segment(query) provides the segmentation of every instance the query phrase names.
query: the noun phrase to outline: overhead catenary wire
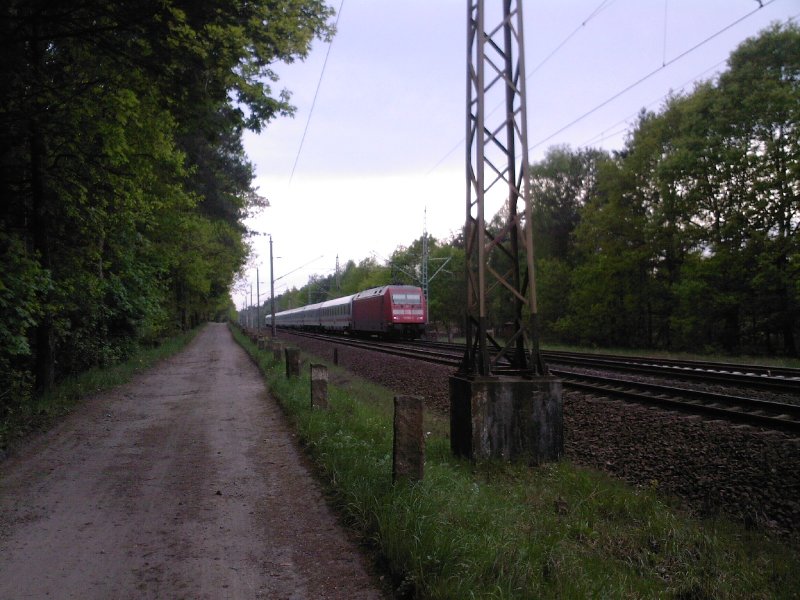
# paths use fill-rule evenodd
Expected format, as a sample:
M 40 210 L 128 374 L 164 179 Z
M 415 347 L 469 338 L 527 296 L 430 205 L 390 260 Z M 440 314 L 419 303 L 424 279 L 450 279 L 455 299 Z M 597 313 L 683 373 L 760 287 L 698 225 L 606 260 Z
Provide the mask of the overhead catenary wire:
M 728 30 L 750 17 L 763 8 L 775 2 L 777 0 L 768 0 L 758 4 L 757 8 L 744 15 L 668 61 L 664 62 L 661 66 L 653 70 L 604 101 L 549 135 L 529 147 L 529 151 L 535 149 L 573 126 L 618 98 L 636 87 L 656 74 L 695 51 Z
M 613 137 L 628 130 L 630 126 L 629 120 L 639 115 L 642 109 L 638 109 L 634 112 L 629 114 L 625 117 L 610 125 L 604 128 L 602 132 L 595 135 L 578 146 L 581 148 L 587 147 L 596 141 L 601 142 L 609 137 Z M 695 83 L 708 73 L 715 70 L 722 65 L 727 62 L 726 58 L 705 69 L 700 73 L 692 77 L 676 88 L 679 92 L 684 90 L 689 84 Z M 659 102 L 663 101 L 671 95 L 675 93 L 675 89 L 671 89 L 668 93 L 662 95 L 645 105 L 643 108 L 647 109 Z M 624 124 L 621 129 L 608 133 L 610 129 L 615 128 Z
M 544 58 L 532 69 L 526 75 L 526 81 L 542 67 L 554 56 L 580 31 L 592 20 L 602 12 L 613 4 L 617 0 L 602 0 L 598 6 L 569 34 Z M 426 175 L 430 175 L 434 171 L 454 152 L 465 142 L 466 138 L 462 137 L 434 166 L 429 169 Z M 492 114 L 505 104 L 501 102 L 490 111 L 487 116 Z
M 717 37 L 750 17 L 763 8 L 772 4 L 777 0 L 762 0 L 757 7 L 678 55 L 667 61 L 666 57 L 667 13 L 667 0 L 665 0 L 663 52 L 662 65 L 656 69 L 648 73 L 612 96 L 554 132 L 530 146 L 529 150 L 535 149 L 583 120 L 652 77 L 656 74 L 695 51 Z M 584 21 L 562 40 L 557 47 L 546 56 L 539 64 L 526 74 L 526 80 L 548 61 L 593 18 L 612 5 L 607 0 L 603 0 Z M 455 145 L 427 171 L 426 175 L 430 175 L 434 171 L 465 142 L 465 138 L 463 138 Z M 591 139 L 595 139 L 605 134 L 598 134 Z M 607 130 L 616 126 L 616 124 L 605 129 Z
M 328 46 L 320 75 L 313 98 L 306 123 L 292 169 L 289 180 L 289 184 L 291 184 L 303 147 L 320 89 L 323 79 L 333 43 L 332 38 Z M 338 26 L 339 21 L 343 7 L 344 0 L 342 0 L 336 18 L 334 29 Z
M 593 19 L 602 12 L 611 6 L 617 0 L 604 0 L 568 35 L 543 59 L 532 69 L 525 75 L 527 80 L 542 67 L 582 29 Z

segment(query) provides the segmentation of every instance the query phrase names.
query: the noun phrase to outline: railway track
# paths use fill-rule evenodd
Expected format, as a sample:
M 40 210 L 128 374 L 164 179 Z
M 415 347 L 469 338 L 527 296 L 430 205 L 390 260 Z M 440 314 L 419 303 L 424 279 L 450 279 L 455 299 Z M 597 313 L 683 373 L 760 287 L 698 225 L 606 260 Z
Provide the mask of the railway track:
M 689 381 L 713 382 L 725 385 L 750 387 L 778 393 L 786 393 L 800 396 L 800 368 L 774 367 L 759 365 L 667 359 L 559 351 L 542 351 L 542 356 L 547 364 L 571 365 L 583 368 L 594 368 Z M 424 346 L 463 354 L 463 345 L 435 342 L 420 342 Z
M 777 376 L 754 372 L 755 367 L 736 365 L 737 371 L 727 371 L 733 366 L 710 363 L 672 364 L 662 365 L 650 359 L 547 352 L 546 357 L 552 374 L 562 380 L 565 387 L 592 394 L 601 395 L 717 419 L 723 419 L 755 426 L 800 433 L 800 405 L 748 397 L 735 394 L 712 392 L 673 385 L 638 381 L 608 374 L 608 371 L 647 376 L 655 375 L 671 380 L 700 380 L 706 383 L 713 382 L 744 388 L 753 388 L 800 395 L 800 379 L 792 369 L 786 369 Z M 458 368 L 463 354 L 463 346 L 453 344 L 394 342 L 368 340 L 293 331 L 293 334 L 319 338 L 339 344 Z M 603 374 L 578 372 L 569 368 L 576 368 L 602 370 Z M 669 361 L 675 363 L 688 361 Z
M 784 403 L 685 388 L 626 380 L 607 376 L 590 375 L 555 369 L 550 369 L 553 374 L 562 379 L 564 386 L 595 394 L 605 394 L 631 401 L 703 415 L 708 417 L 726 419 L 752 425 L 784 430 L 800 433 L 800 405 Z
M 690 381 L 714 382 L 729 385 L 749 387 L 781 393 L 800 394 L 800 369 L 719 363 L 643 358 L 609 355 L 595 355 L 586 353 L 550 352 L 543 352 L 544 359 L 549 363 L 579 366 L 583 368 L 607 368 L 616 371 L 624 371 L 644 375 L 650 375 Z

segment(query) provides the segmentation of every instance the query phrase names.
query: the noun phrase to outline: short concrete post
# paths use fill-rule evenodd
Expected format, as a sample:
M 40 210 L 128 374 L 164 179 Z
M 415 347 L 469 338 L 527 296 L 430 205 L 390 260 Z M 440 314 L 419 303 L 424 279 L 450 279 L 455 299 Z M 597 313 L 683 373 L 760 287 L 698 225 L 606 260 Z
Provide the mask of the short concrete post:
M 265 350 L 266 347 L 265 340 L 263 337 L 259 337 L 258 340 L 258 350 Z
M 271 345 L 272 350 L 273 354 L 273 358 L 274 362 L 279 363 L 281 362 L 283 355 L 283 347 L 280 342 L 274 341 Z
M 425 447 L 423 425 L 424 399 L 418 396 L 395 396 L 394 401 L 394 424 L 393 457 L 392 478 L 393 482 L 403 479 L 409 481 L 415 481 L 422 480 L 424 473 Z
M 338 348 L 334 348 L 333 355 L 333 364 L 337 366 L 338 366 L 339 362 Z
M 300 352 L 299 348 L 285 348 L 286 368 L 286 378 L 299 377 L 300 373 Z
M 326 366 L 319 364 L 310 364 L 310 371 L 311 393 L 311 404 L 312 408 L 328 409 L 328 394 L 327 390 L 328 378 L 328 372 Z

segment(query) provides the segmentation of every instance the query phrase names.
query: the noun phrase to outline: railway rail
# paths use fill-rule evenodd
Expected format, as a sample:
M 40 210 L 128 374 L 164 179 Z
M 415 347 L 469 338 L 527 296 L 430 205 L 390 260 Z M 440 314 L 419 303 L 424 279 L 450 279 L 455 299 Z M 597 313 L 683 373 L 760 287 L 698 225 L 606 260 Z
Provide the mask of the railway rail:
M 653 375 L 673 379 L 701 381 L 705 383 L 714 382 L 729 385 L 751 387 L 781 393 L 800 394 L 800 369 L 721 363 L 644 358 L 610 355 L 597 355 L 585 353 L 553 352 L 549 351 L 542 354 L 548 363 L 576 365 L 585 368 L 606 368 L 616 371 L 625 371 L 645 375 Z
M 714 382 L 744 388 L 754 388 L 800 395 L 800 379 L 795 370 L 783 369 L 778 376 L 757 371 L 755 366 L 727 365 L 681 361 L 670 361 L 665 365 L 651 359 L 605 356 L 579 353 L 547 352 L 545 356 L 552 374 L 562 379 L 565 387 L 593 394 L 609 396 L 629 401 L 762 427 L 800 433 L 800 405 L 748 397 L 735 394 L 712 392 L 673 385 L 645 382 L 609 375 L 608 371 L 647 376 L 655 375 L 671 380 L 700 380 L 705 383 Z M 320 338 L 340 344 L 448 366 L 455 368 L 460 364 L 464 349 L 461 345 L 430 342 L 403 343 L 361 339 L 293 331 L 293 334 Z M 604 370 L 603 374 L 578 372 L 569 368 Z

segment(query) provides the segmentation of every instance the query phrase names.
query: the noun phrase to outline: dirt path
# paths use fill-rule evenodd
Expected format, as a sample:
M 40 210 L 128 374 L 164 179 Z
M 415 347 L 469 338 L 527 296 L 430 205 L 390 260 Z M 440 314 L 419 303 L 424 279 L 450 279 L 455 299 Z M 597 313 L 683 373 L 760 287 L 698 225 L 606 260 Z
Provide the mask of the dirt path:
M 19 456 L 0 465 L 0 599 L 45 598 L 190 598 L 382 598 L 381 593 L 367 574 L 363 558 L 338 525 L 300 457 L 279 408 L 267 397 L 260 375 L 223 324 L 209 324 L 183 352 L 113 392 L 94 399 Z

